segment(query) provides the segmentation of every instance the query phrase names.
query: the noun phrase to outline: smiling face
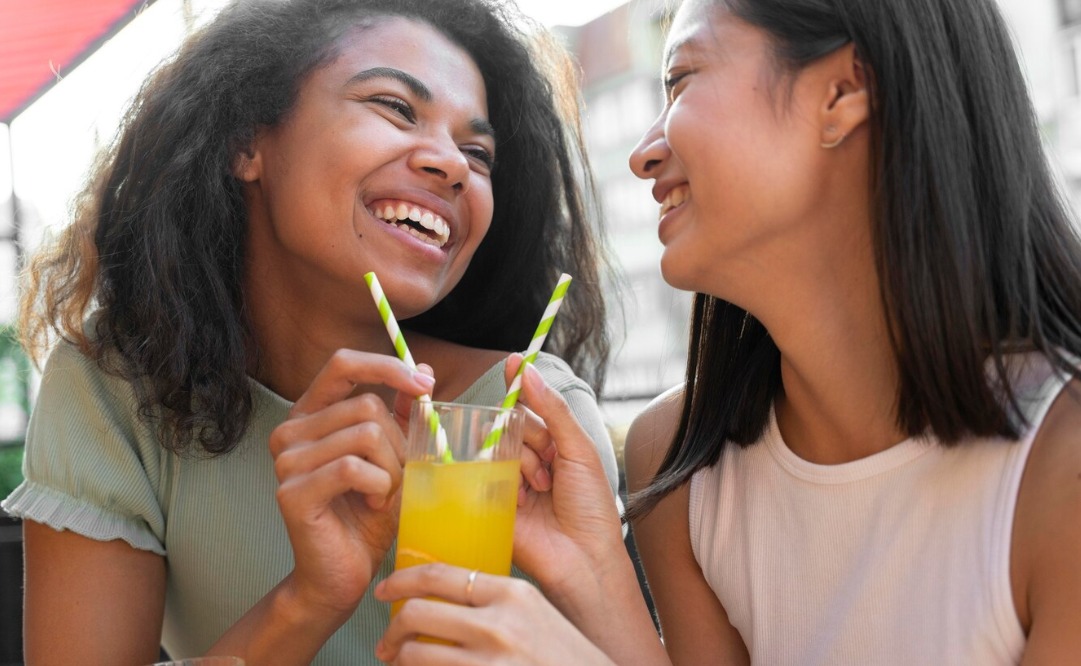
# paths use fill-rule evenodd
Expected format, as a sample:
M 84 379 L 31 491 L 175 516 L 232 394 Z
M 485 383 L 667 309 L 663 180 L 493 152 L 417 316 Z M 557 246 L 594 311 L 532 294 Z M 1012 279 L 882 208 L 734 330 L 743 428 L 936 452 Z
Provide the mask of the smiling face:
M 661 204 L 658 235 L 665 248 L 661 266 L 666 281 L 681 289 L 710 293 L 737 303 L 743 297 L 735 291 L 748 275 L 764 273 L 763 267 L 775 269 L 780 260 L 807 231 L 801 227 L 818 204 L 823 158 L 817 109 L 823 98 L 803 73 L 790 81 L 778 69 L 768 35 L 707 0 L 687 0 L 677 14 L 666 47 L 664 79 L 667 99 L 664 110 L 631 156 L 631 168 L 641 178 L 655 180 L 654 198 Z
M 337 57 L 302 81 L 296 102 L 281 124 L 259 132 L 249 154 L 239 161 L 235 172 L 244 183 L 249 213 L 249 288 L 272 289 L 279 299 L 291 299 L 310 307 L 354 307 L 367 297 L 362 275 L 376 271 L 400 319 L 423 312 L 444 297 L 459 281 L 490 225 L 493 209 L 490 174 L 496 147 L 487 114 L 486 91 L 480 71 L 467 53 L 428 24 L 390 16 L 347 32 L 337 45 Z

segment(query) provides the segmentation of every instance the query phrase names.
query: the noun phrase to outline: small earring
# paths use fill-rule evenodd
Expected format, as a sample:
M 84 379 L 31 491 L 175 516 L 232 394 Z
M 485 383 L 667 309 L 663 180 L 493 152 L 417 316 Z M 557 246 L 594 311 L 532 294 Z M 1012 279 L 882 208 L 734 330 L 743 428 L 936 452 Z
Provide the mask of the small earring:
M 824 142 L 820 144 L 822 148 L 827 149 L 832 149 L 837 147 L 843 143 L 847 135 L 842 134 L 834 141 L 828 143 Z

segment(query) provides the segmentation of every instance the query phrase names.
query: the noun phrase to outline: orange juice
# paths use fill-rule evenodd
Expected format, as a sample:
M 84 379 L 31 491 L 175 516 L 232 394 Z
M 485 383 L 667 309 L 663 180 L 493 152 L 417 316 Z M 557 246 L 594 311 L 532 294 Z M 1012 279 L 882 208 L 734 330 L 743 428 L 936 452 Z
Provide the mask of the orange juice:
M 495 575 L 510 575 L 519 474 L 519 459 L 510 460 L 453 462 L 409 461 L 405 467 L 395 569 L 432 562 L 442 562 Z M 394 614 L 400 604 L 391 607 Z

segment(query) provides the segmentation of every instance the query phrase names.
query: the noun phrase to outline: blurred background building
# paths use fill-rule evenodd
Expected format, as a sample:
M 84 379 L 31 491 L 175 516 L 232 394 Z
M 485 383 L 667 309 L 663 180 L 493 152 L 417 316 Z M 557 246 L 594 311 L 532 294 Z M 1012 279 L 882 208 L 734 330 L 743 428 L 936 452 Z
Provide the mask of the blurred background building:
M 628 154 L 661 109 L 660 56 L 668 0 L 632 0 L 580 26 L 554 28 L 581 66 L 586 137 L 598 181 L 610 242 L 625 279 L 622 309 L 611 321 L 617 347 L 606 388 L 605 408 L 617 432 L 649 398 L 682 379 L 690 296 L 666 286 L 659 274 L 660 245 L 655 237 L 657 206 L 650 196 L 649 184 L 634 177 L 627 168 Z M 15 274 L 22 257 L 39 244 L 42 236 L 67 224 L 72 203 L 96 151 L 114 137 L 123 108 L 147 74 L 176 47 L 183 35 L 209 18 L 223 0 L 157 0 L 71 71 L 56 71 L 59 82 L 12 117 L 0 118 L 6 124 L 0 132 L 0 327 L 9 326 L 15 317 Z M 1076 206 L 1081 203 L 1081 0 L 998 0 L 1017 40 L 1048 151 L 1066 194 Z M 27 394 L 32 397 L 33 378 L 25 371 L 16 346 L 0 344 L 0 442 L 19 443 L 26 421 Z M 0 4 L 0 26 L 5 25 L 4 6 Z M 87 0 L 87 6 L 106 0 Z
M 668 288 L 659 275 L 660 246 L 656 236 L 657 206 L 650 197 L 650 185 L 635 178 L 628 170 L 626 158 L 661 109 L 660 59 L 667 16 L 673 4 L 664 0 L 633 0 L 584 25 L 555 29 L 581 66 L 587 140 L 607 218 L 607 230 L 627 280 L 625 328 L 621 346 L 609 374 L 605 407 L 616 428 L 644 404 L 642 399 L 682 381 L 691 295 Z M 997 0 L 1015 37 L 1051 162 L 1074 209 L 1081 212 L 1081 0 Z
M 49 69 L 58 82 L 17 109 L 0 109 L 0 303 L 0 498 L 20 480 L 21 443 L 33 394 L 34 375 L 10 335 L 16 304 L 15 276 L 22 256 L 34 250 L 44 235 L 68 223 L 71 206 L 96 151 L 114 137 L 123 108 L 147 74 L 173 51 L 184 35 L 210 17 L 224 0 L 157 0 L 103 44 L 88 44 L 91 54 L 74 67 L 58 67 L 52 56 L 35 66 Z M 660 246 L 656 237 L 657 205 L 650 196 L 649 185 L 632 176 L 627 167 L 628 154 L 661 109 L 660 60 L 667 0 L 632 0 L 584 24 L 555 30 L 581 65 L 587 141 L 598 181 L 611 244 L 625 279 L 623 310 L 611 323 L 617 344 L 603 404 L 617 442 L 633 414 L 651 397 L 682 380 L 690 296 L 667 287 L 659 275 Z M 1081 205 L 1081 0 L 998 0 L 1016 38 L 1047 149 L 1064 190 L 1077 210 Z M 17 540 L 0 518 L 0 623 L 13 631 L 0 631 L 0 666 L 7 662 L 18 631 L 4 619 L 17 612 L 20 596 L 14 568 L 21 566 Z M 19 25 L 11 18 L 21 2 L 46 4 L 54 0 L 0 0 L 0 55 L 18 52 L 12 37 Z M 0 58 L 0 92 L 14 63 Z M 100 9 L 108 0 L 84 0 L 84 9 Z M 552 1 L 538 0 L 537 11 L 551 11 Z M 561 20 L 550 12 L 539 19 L 547 23 Z M 579 0 L 579 12 L 590 0 Z

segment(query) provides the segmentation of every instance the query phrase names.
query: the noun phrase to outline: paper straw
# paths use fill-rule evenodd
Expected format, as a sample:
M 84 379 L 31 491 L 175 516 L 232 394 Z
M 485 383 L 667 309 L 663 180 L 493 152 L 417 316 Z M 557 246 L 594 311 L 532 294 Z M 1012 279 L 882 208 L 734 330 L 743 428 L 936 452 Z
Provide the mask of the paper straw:
M 526 365 L 534 362 L 544 342 L 567 292 L 572 278 L 569 274 L 562 273 L 558 281 L 531 341 L 528 346 L 521 364 L 516 373 L 506 396 L 501 406 L 505 411 L 499 414 L 482 447 L 482 452 L 489 452 L 487 457 L 491 457 L 491 449 L 499 442 L 504 428 L 509 418 L 509 412 L 516 404 L 521 390 L 522 378 Z
M 392 312 L 388 301 L 374 272 L 368 272 L 364 277 L 398 356 L 411 369 L 416 371 L 417 367 L 412 357 L 400 328 Z M 418 401 L 430 404 L 426 409 L 428 422 L 432 433 L 436 436 L 437 454 L 444 462 L 453 462 L 453 456 L 448 446 L 447 436 L 439 421 L 437 413 L 430 405 L 431 399 L 430 395 L 425 394 L 418 397 Z

